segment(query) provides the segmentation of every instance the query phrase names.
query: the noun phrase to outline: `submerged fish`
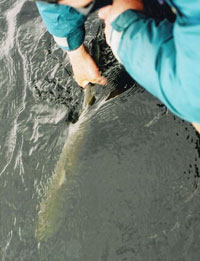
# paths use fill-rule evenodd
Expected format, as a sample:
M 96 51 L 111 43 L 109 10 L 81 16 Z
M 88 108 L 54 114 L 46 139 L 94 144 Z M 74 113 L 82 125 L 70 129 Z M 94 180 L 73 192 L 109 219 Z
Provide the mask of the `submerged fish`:
M 81 143 L 84 139 L 85 133 L 87 128 L 81 128 L 81 123 L 83 123 L 86 115 L 90 106 L 95 103 L 94 88 L 89 85 L 85 90 L 85 92 L 81 115 L 77 123 L 73 125 L 70 125 L 68 138 L 63 148 L 59 159 L 56 165 L 54 172 L 52 176 L 51 183 L 48 188 L 44 197 L 40 205 L 40 209 L 38 213 L 38 220 L 35 232 L 35 236 L 38 241 L 46 240 L 58 231 L 65 218 L 62 210 L 66 204 L 67 196 L 72 186 L 73 178 L 72 178 L 76 164 L 77 154 L 80 148 Z
M 109 86 L 103 87 L 99 85 L 95 85 L 95 87 L 90 86 L 86 87 L 85 92 L 81 115 L 76 123 L 69 126 L 69 131 L 67 139 L 55 168 L 50 184 L 40 205 L 40 209 L 38 215 L 38 220 L 35 232 L 35 236 L 38 241 L 46 240 L 57 233 L 66 218 L 67 209 L 70 208 L 70 200 L 76 196 L 76 190 L 74 194 L 73 190 L 76 186 L 74 179 L 75 169 L 77 165 L 77 157 L 85 137 L 88 131 L 87 125 L 84 124 L 86 119 L 92 115 L 95 110 L 102 106 L 104 103 L 130 88 L 131 87 L 137 88 L 135 86 L 135 82 L 126 74 L 124 70 L 118 70 L 115 68 L 112 72 L 109 81 Z M 92 105 L 92 110 L 89 109 Z

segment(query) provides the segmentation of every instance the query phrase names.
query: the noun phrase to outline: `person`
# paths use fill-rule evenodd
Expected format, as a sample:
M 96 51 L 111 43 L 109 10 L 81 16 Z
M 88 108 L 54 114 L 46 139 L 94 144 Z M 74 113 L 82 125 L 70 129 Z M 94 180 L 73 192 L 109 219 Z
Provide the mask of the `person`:
M 107 41 L 114 53 L 118 58 L 132 77 L 150 92 L 161 100 L 174 114 L 187 121 L 192 122 L 197 131 L 200 132 L 200 54 L 199 50 L 200 42 L 200 0 L 166 0 L 176 13 L 176 19 L 174 23 L 164 20 L 158 24 L 152 19 L 147 17 L 142 13 L 143 5 L 141 0 L 115 0 L 112 6 L 105 7 L 99 11 L 100 18 L 104 19 L 106 26 L 105 30 Z
M 174 114 L 187 121 L 192 122 L 197 131 L 200 133 L 200 72 L 199 74 L 200 54 L 199 50 L 200 42 L 200 0 L 165 0 L 172 8 L 176 13 L 176 19 L 174 23 L 164 20 L 159 23 L 144 14 L 144 8 L 142 0 L 114 0 L 112 5 L 105 6 L 99 10 L 99 17 L 105 21 L 105 31 L 106 39 L 116 57 L 124 66 L 129 74 L 141 85 L 147 90 L 162 101 Z M 62 4 L 70 6 L 75 8 L 80 7 L 87 7 L 93 0 L 62 0 Z M 70 59 L 73 68 L 73 58 L 69 50 Z M 96 75 L 100 77 L 98 69 L 96 69 Z M 87 81 L 90 81 L 90 77 L 86 77 Z M 94 64 L 90 68 L 96 68 Z
M 90 3 L 95 3 L 91 0 L 41 0 L 36 2 L 39 12 L 49 32 L 49 33 L 53 35 L 54 39 L 60 48 L 67 52 L 71 64 L 73 69 L 74 77 L 78 84 L 82 87 L 86 87 L 89 82 L 94 83 L 105 85 L 107 81 L 100 73 L 98 68 L 94 61 L 87 51 L 83 43 L 85 34 L 84 23 L 91 8 Z M 111 0 L 104 0 L 104 4 L 101 0 L 98 1 L 98 3 L 100 2 L 102 7 L 106 3 L 111 3 Z M 83 8 L 87 6 L 90 8 Z M 79 7 L 78 11 L 75 9 Z M 82 10 L 80 8 L 83 7 Z

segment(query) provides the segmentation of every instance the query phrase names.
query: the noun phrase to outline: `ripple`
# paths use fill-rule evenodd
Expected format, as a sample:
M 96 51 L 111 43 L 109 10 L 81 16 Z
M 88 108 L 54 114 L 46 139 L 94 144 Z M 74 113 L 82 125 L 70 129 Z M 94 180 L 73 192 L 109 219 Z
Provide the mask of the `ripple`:
M 16 1 L 11 8 L 4 13 L 8 26 L 7 35 L 6 33 L 5 39 L 0 49 L 0 55 L 1 57 L 9 55 L 10 51 L 14 46 L 15 36 L 17 25 L 17 16 L 20 12 L 25 2 L 25 0 L 20 0 L 22 1 Z

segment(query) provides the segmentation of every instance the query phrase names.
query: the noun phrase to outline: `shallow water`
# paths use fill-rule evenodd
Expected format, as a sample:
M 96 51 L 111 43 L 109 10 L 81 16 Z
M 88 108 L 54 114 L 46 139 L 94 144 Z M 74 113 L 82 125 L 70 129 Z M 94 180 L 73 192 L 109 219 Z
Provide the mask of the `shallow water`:
M 76 151 L 72 175 L 61 185 L 64 192 L 60 193 L 56 210 L 52 210 L 59 218 L 60 224 L 47 240 L 38 241 L 35 236 L 40 205 L 44 198 L 64 145 L 70 138 L 70 130 L 80 114 L 83 98 L 83 92 L 74 82 L 69 63 L 65 54 L 56 46 L 43 25 L 34 4 L 28 1 L 1 1 L 0 29 L 0 97 L 0 113 L 1 117 L 0 134 L 0 250 L 1 261 L 21 260 L 92 261 L 96 260 L 109 261 L 133 260 L 138 261 L 198 261 L 200 256 L 200 214 L 199 205 L 200 195 L 199 188 L 200 138 L 191 125 L 173 116 L 160 102 L 134 83 L 124 72 L 105 45 L 102 33 L 102 24 L 94 17 L 86 23 L 87 31 L 86 44 L 98 63 L 103 72 L 109 79 L 108 90 L 99 86 L 94 86 L 98 97 L 106 97 L 109 90 L 115 87 L 121 91 L 128 90 L 117 96 L 106 101 L 98 101 L 91 108 L 80 125 L 77 140 L 81 140 Z M 117 92 L 112 92 L 112 97 Z

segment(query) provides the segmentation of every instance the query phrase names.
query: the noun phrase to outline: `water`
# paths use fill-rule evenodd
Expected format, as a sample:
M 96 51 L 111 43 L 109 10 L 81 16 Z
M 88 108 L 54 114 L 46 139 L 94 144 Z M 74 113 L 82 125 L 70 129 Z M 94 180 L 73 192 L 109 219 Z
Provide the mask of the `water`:
M 81 125 L 78 137 L 81 141 L 74 160 L 73 171 L 68 180 L 64 181 L 62 188 L 64 192 L 59 194 L 57 209 L 61 221 L 58 227 L 47 240 L 38 241 L 35 236 L 40 205 L 44 198 L 64 145 L 69 137 L 69 131 L 78 118 L 83 100 L 83 91 L 74 83 L 69 62 L 65 54 L 56 46 L 43 25 L 34 4 L 28 1 L 1 1 L 0 30 L 0 97 L 0 114 L 1 118 L 0 135 L 0 253 L 1 261 L 11 261 L 16 260 L 47 261 L 92 261 L 96 260 L 109 261 L 133 260 L 138 261 L 198 261 L 200 256 L 199 244 L 200 240 L 199 182 L 200 142 L 199 137 L 191 125 L 173 116 L 160 102 L 131 81 L 114 59 L 102 40 L 101 26 L 96 18 L 86 24 L 88 33 L 86 42 L 104 74 L 108 76 L 112 84 L 108 88 L 117 87 L 119 91 L 129 90 L 115 97 L 117 91 L 112 92 L 111 98 L 105 102 L 97 100 L 96 105 L 92 106 Z M 96 86 L 97 97 L 107 96 L 107 89 Z M 103 55 L 99 56 L 100 47 L 104 48 Z

